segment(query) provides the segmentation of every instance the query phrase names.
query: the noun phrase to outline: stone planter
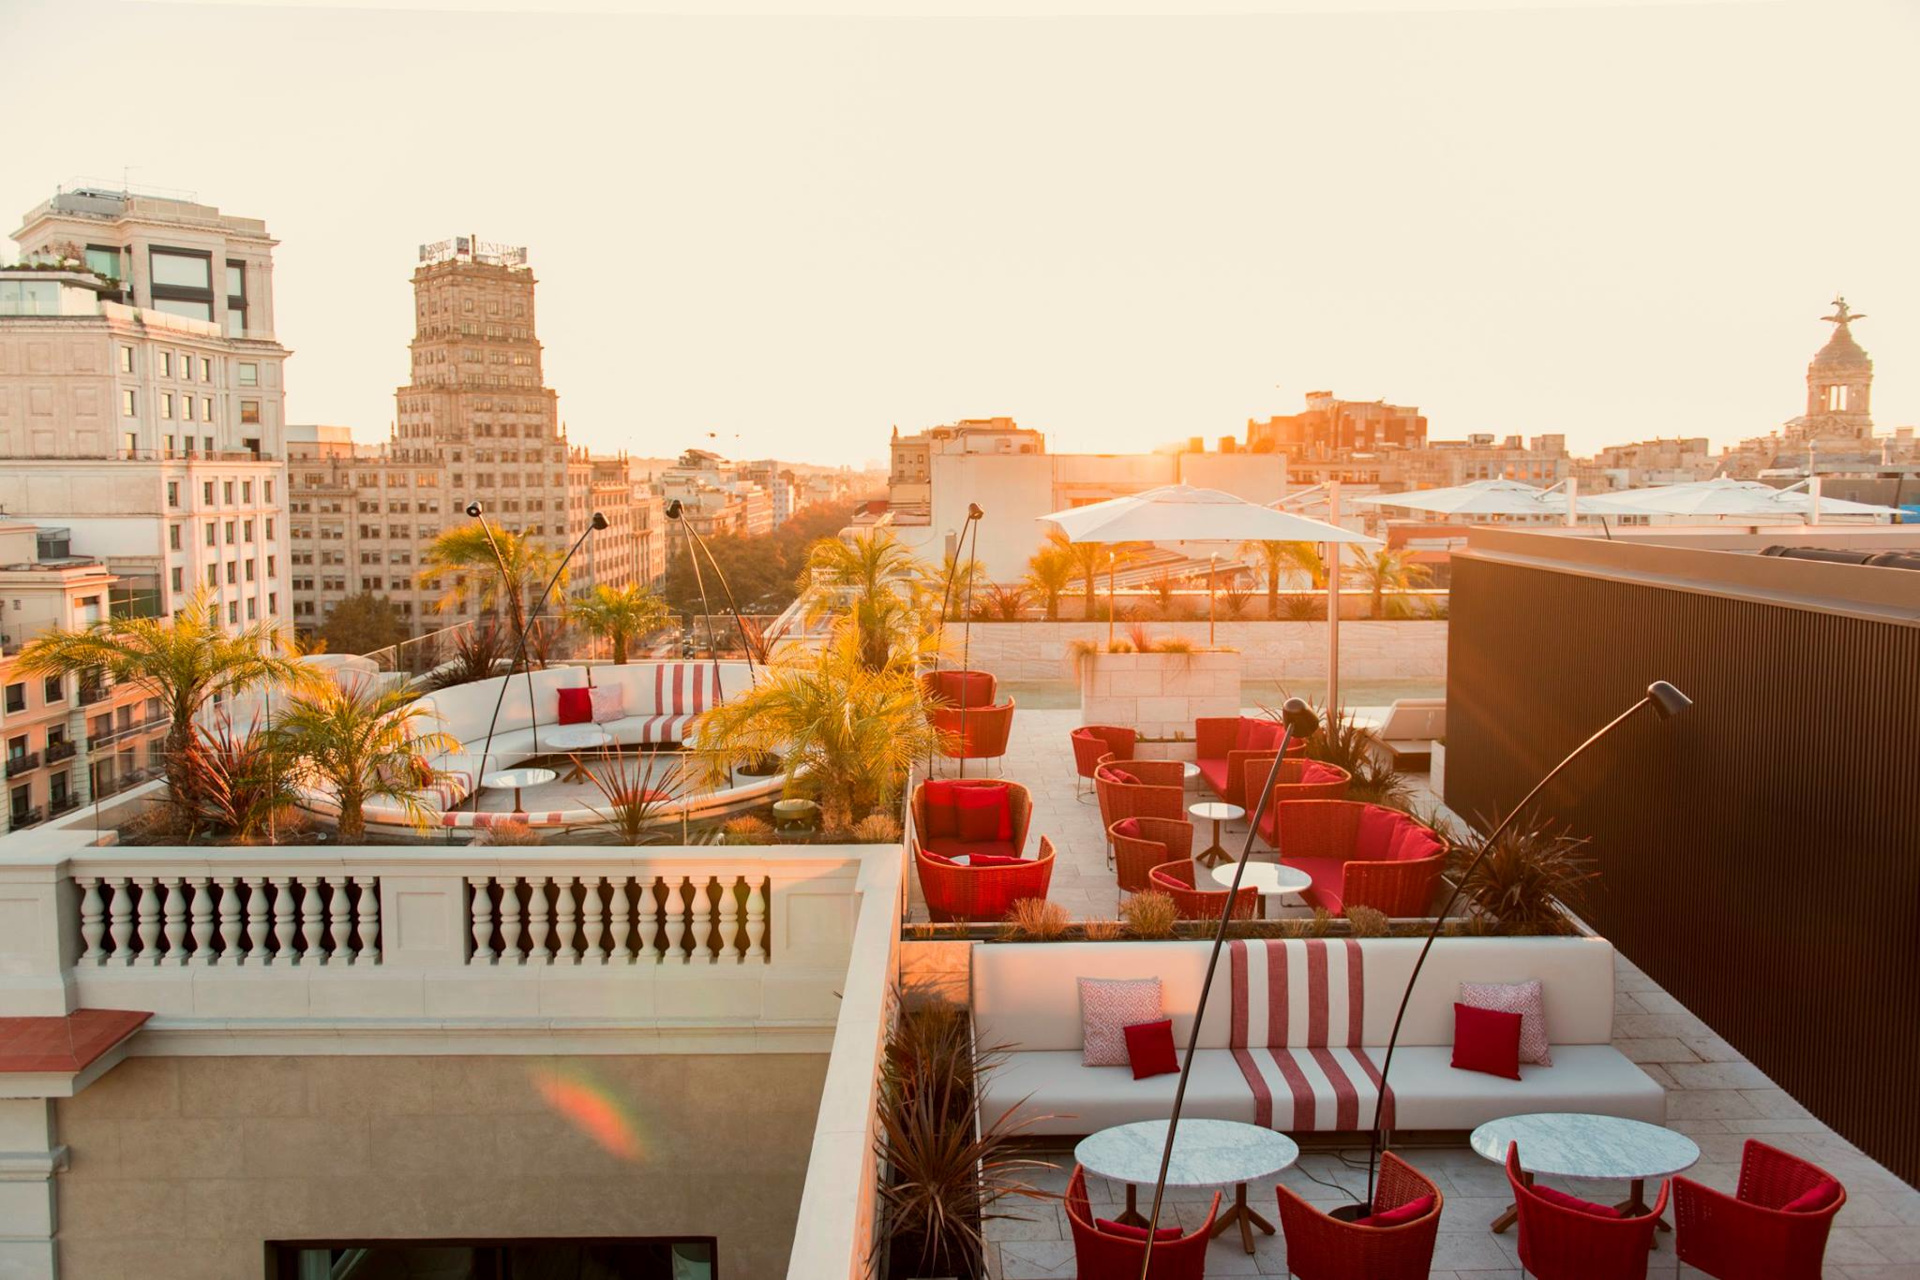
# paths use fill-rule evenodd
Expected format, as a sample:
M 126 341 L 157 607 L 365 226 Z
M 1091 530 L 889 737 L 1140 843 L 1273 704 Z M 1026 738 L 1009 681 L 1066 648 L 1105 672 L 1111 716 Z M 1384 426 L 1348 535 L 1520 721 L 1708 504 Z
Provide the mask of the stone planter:
M 1144 737 L 1193 736 L 1196 718 L 1239 715 L 1241 704 L 1242 655 L 1236 650 L 1219 649 L 1179 653 L 1102 653 L 1086 656 L 1079 665 L 1083 723 L 1133 726 Z
M 1429 787 L 1444 805 L 1446 801 L 1445 790 L 1445 766 L 1446 750 L 1444 741 L 1436 740 L 1431 744 L 1429 775 Z

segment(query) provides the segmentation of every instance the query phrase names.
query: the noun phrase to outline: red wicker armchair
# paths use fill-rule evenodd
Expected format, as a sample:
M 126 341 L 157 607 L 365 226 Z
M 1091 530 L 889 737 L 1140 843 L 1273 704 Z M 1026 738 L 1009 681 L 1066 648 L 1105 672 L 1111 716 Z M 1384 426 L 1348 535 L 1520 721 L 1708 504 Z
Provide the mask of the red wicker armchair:
M 1257 760 L 1269 765 L 1277 751 L 1282 727 L 1278 721 L 1260 717 L 1212 717 L 1197 719 L 1195 723 L 1196 763 L 1209 787 L 1224 801 L 1248 807 L 1244 785 L 1247 763 Z M 1290 745 L 1289 757 L 1304 756 L 1307 744 L 1304 739 Z
M 1432 1207 L 1406 1223 L 1389 1226 L 1363 1226 L 1333 1218 L 1282 1184 L 1277 1188 L 1278 1208 L 1286 1245 L 1286 1264 L 1296 1280 L 1424 1280 L 1429 1275 L 1444 1198 L 1437 1186 L 1390 1151 L 1380 1156 L 1373 1212 L 1389 1211 L 1430 1196 Z
M 929 719 L 941 738 L 940 755 L 950 759 L 991 759 L 1003 757 L 1007 751 L 1015 703 L 1011 698 L 1003 704 L 983 706 L 937 706 L 930 711 Z
M 1002 920 L 1018 899 L 1047 898 L 1056 850 L 1048 837 L 1040 837 L 1037 858 L 1009 865 L 965 866 L 943 861 L 923 848 L 916 847 L 915 857 L 922 893 L 933 921 Z
M 1169 894 L 1175 902 L 1179 919 L 1218 920 L 1227 896 L 1226 888 L 1202 889 L 1196 883 L 1196 863 L 1189 861 L 1168 863 L 1152 868 L 1149 874 L 1149 888 Z M 1250 919 L 1258 917 L 1260 910 L 1259 893 L 1251 887 L 1242 887 L 1235 896 L 1232 919 Z
M 1093 780 L 1098 764 L 1107 758 L 1119 761 L 1133 760 L 1138 735 L 1134 729 L 1120 726 L 1084 725 L 1073 729 L 1070 735 L 1077 775 L 1076 792 L 1080 790 L 1080 783 Z
M 1146 1240 L 1113 1234 L 1099 1226 L 1089 1205 L 1084 1168 L 1076 1166 L 1071 1176 L 1064 1201 L 1074 1241 L 1077 1280 L 1133 1280 L 1139 1276 Z M 1206 1219 L 1189 1234 L 1155 1242 L 1148 1273 L 1150 1280 L 1203 1280 L 1207 1250 L 1221 1197 L 1216 1191 Z
M 1021 784 L 1000 779 L 936 779 L 922 782 L 915 787 L 910 799 L 916 846 L 947 856 L 975 852 L 1022 858 L 1031 822 L 1032 804 L 1029 790 Z M 1008 794 L 1011 834 L 1007 840 L 963 837 L 930 800 L 930 783 L 936 788 L 1005 788 Z
M 1108 829 L 1119 890 L 1126 892 L 1136 892 L 1149 888 L 1151 868 L 1171 862 L 1190 860 L 1192 854 L 1193 824 L 1188 820 L 1157 817 L 1136 817 L 1121 820 Z M 1116 829 L 1129 823 L 1135 824 L 1133 834 Z
M 1275 816 L 1281 803 L 1299 800 L 1345 800 L 1352 775 L 1338 766 L 1322 762 L 1295 758 L 1289 752 L 1289 758 L 1282 762 L 1269 805 L 1261 818 L 1260 835 L 1269 845 L 1273 844 L 1277 821 Z M 1271 766 L 1270 758 L 1265 762 L 1248 762 L 1244 779 L 1245 795 L 1257 796 Z
M 921 673 L 922 686 L 931 697 L 957 707 L 963 703 L 970 708 L 993 704 L 997 688 L 996 677 L 990 672 L 959 669 L 943 669 Z
M 1103 826 L 1110 828 L 1113 823 L 1132 817 L 1185 818 L 1184 772 L 1177 760 L 1134 760 L 1120 763 L 1104 762 L 1096 768 L 1094 779 Z M 1114 776 L 1116 770 L 1123 771 L 1135 780 L 1130 782 Z
M 1847 1198 L 1843 1187 L 1820 1167 L 1751 1138 L 1745 1143 L 1736 1193 L 1732 1197 L 1681 1176 L 1673 1179 L 1678 1260 L 1722 1280 L 1820 1280 L 1830 1225 Z M 1785 1208 L 1804 1194 L 1814 1203 L 1802 1211 Z
M 1506 1169 L 1518 1216 L 1518 1252 L 1523 1268 L 1538 1280 L 1644 1280 L 1657 1223 L 1666 1208 L 1670 1187 L 1663 1179 L 1655 1205 L 1645 1216 L 1606 1218 L 1551 1202 L 1538 1194 L 1522 1170 L 1517 1142 L 1509 1146 Z
M 1300 895 L 1304 902 L 1338 915 L 1357 905 L 1369 906 L 1394 917 L 1423 916 L 1431 910 L 1435 887 L 1445 860 L 1447 846 L 1444 838 L 1405 814 L 1372 804 L 1331 800 L 1295 800 L 1275 808 L 1281 862 L 1309 873 L 1315 883 Z

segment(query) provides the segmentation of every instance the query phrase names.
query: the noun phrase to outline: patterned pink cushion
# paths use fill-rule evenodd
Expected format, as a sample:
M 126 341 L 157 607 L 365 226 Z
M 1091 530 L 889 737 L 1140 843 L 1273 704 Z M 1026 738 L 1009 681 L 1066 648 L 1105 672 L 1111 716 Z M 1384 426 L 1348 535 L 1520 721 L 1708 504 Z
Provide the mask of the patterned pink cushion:
M 1161 1020 L 1163 1016 L 1160 978 L 1137 979 L 1078 978 L 1083 1020 L 1083 1066 L 1127 1066 L 1129 1061 L 1124 1032 L 1126 1026 Z
M 1512 984 L 1484 983 L 1461 983 L 1459 1002 L 1476 1008 L 1521 1014 L 1522 1020 L 1519 1047 L 1519 1062 L 1546 1065 L 1552 1064 L 1545 1022 L 1543 990 L 1539 980 Z
M 619 685 L 594 686 L 591 691 L 591 702 L 592 722 L 602 724 L 624 717 L 624 688 Z

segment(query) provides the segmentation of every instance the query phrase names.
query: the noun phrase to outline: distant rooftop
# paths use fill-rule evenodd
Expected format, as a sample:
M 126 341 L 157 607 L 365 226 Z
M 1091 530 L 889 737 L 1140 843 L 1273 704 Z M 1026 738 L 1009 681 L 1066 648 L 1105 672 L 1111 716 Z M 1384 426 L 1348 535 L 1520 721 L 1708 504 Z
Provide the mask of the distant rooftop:
M 457 236 L 436 242 L 419 246 L 419 261 L 422 266 L 430 266 L 449 261 L 462 261 L 513 268 L 525 268 L 528 264 L 528 249 L 524 246 L 515 246 L 481 240 L 473 236 Z

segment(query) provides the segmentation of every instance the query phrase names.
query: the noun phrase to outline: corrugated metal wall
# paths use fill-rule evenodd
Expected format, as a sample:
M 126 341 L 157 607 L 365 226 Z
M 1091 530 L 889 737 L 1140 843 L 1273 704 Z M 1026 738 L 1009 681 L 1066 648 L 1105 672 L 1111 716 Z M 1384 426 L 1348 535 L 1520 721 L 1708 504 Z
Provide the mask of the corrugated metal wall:
M 1910 1182 L 1920 1181 L 1920 628 L 1459 556 L 1455 562 L 1449 653 L 1447 800 L 1462 815 L 1499 814 L 1584 737 L 1638 698 L 1652 679 L 1669 678 L 1696 701 L 1691 711 L 1665 725 L 1646 712 L 1567 772 L 1542 800 L 1587 837 L 1602 874 L 1587 915 L 1631 959 L 1829 1125 Z

